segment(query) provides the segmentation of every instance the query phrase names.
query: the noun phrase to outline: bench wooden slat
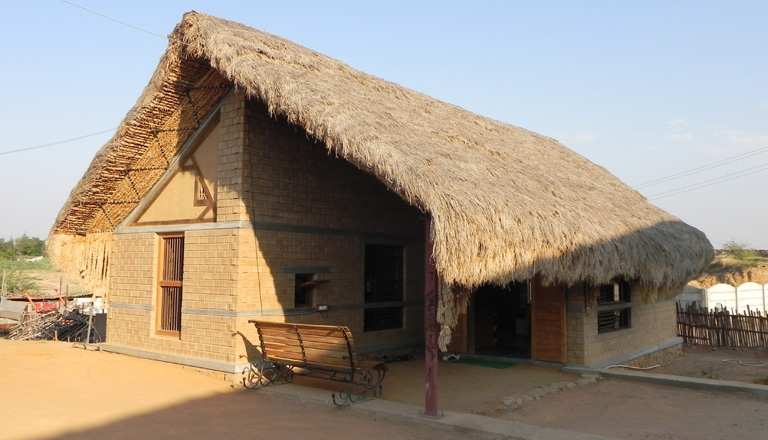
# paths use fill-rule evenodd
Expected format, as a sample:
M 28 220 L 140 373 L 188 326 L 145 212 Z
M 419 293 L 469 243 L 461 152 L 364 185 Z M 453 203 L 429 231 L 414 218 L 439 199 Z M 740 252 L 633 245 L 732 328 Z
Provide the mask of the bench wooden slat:
M 298 333 L 293 329 L 284 329 L 264 328 L 260 329 L 262 333 L 271 337 L 276 337 L 288 339 L 298 339 Z
M 303 353 L 304 351 L 301 345 L 297 344 L 293 345 L 289 344 L 278 343 L 272 342 L 266 342 L 261 346 L 269 352 L 274 351 L 281 351 L 299 353 Z
M 276 338 L 281 338 L 285 339 L 292 340 L 298 339 L 298 334 L 295 330 L 291 329 L 279 329 L 265 328 L 261 330 L 264 335 Z
M 329 341 L 310 341 L 304 340 L 302 345 L 306 348 L 328 349 L 330 350 L 350 352 L 349 346 L 345 341 L 341 342 L 333 340 Z
M 344 327 L 329 326 L 326 328 L 316 328 L 320 326 L 306 328 L 304 327 L 301 328 L 301 334 L 304 336 L 321 336 L 328 337 L 336 335 L 339 335 L 339 337 L 344 337 L 345 332 Z M 346 331 L 348 332 L 348 328 Z
M 340 353 L 339 356 L 352 357 L 348 346 L 344 345 L 336 344 L 329 344 L 318 342 L 314 342 L 312 343 L 305 343 L 302 345 L 305 352 L 311 350 L 314 352 L 322 351 L 326 351 Z
M 337 341 L 346 343 L 348 339 L 343 332 L 337 332 L 331 333 L 324 335 L 310 334 L 306 334 L 302 331 L 301 336 L 301 340 L 328 341 Z
M 303 360 L 305 356 L 303 352 L 298 352 L 294 351 L 284 350 L 274 349 L 276 350 L 269 350 L 265 353 L 267 358 L 271 359 L 275 357 L 281 357 L 295 359 L 299 360 Z
M 279 349 L 287 349 L 285 350 L 291 349 L 298 352 L 304 351 L 302 349 L 302 345 L 297 342 L 299 341 L 292 342 L 269 340 L 264 341 L 264 346 L 269 349 L 269 348 L 281 350 Z
M 274 355 L 269 357 L 268 359 L 273 362 L 283 362 L 287 363 L 291 365 L 300 366 L 304 365 L 304 360 L 303 356 L 299 356 L 293 355 L 289 353 L 275 353 Z
M 290 339 L 278 337 L 274 337 L 266 334 L 262 337 L 266 340 L 264 341 L 274 344 L 280 344 L 288 346 L 301 346 L 298 338 Z
M 270 357 L 274 354 L 282 353 L 289 354 L 300 357 L 303 357 L 304 353 L 302 350 L 297 350 L 294 348 L 286 348 L 275 346 L 268 346 L 263 348 L 265 348 L 265 352 L 264 354 Z

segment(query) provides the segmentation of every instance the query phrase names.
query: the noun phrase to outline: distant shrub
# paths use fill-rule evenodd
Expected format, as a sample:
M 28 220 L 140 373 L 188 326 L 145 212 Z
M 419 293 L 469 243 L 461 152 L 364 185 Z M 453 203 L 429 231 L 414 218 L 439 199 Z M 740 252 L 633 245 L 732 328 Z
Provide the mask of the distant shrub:
M 5 270 L 0 271 L 0 290 L 8 294 L 18 294 L 26 291 L 31 292 L 37 292 L 38 290 L 36 278 L 30 276 L 19 270 L 9 270 L 5 269 Z
M 0 238 L 0 260 L 12 260 L 16 257 L 16 252 L 14 248 L 12 240 L 7 240 Z
M 0 250 L 0 260 L 13 260 L 15 257 L 16 253 L 12 248 L 10 249 L 6 249 Z
M 7 260 L 0 259 L 0 273 L 1 275 L 3 270 L 15 271 L 40 270 L 50 270 L 55 268 L 48 258 L 44 258 L 41 260 L 36 261 L 16 260 L 17 259 Z
M 759 265 L 763 259 L 755 250 L 748 248 L 746 244 L 741 243 L 731 240 L 723 245 L 724 251 L 728 253 L 738 264 L 751 267 Z

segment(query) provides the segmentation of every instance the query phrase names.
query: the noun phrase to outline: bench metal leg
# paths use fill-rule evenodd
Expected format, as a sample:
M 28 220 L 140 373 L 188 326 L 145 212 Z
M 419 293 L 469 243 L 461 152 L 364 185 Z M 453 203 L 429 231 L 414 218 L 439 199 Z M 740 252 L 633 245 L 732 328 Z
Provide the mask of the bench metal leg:
M 248 389 L 254 389 L 260 386 L 266 386 L 273 385 L 281 380 L 289 384 L 293 378 L 293 367 L 279 364 L 263 363 L 260 366 L 253 363 L 243 370 L 243 385 Z
M 353 379 L 350 381 L 348 390 L 343 389 L 339 391 L 339 400 L 336 399 L 336 393 L 332 394 L 333 404 L 338 407 L 345 407 L 357 402 L 368 400 L 368 391 L 371 391 L 374 397 L 380 398 L 382 393 L 382 382 L 387 370 L 384 368 L 376 368 L 359 373 L 358 381 Z M 361 391 L 356 397 L 354 394 L 355 389 L 359 387 Z
M 349 389 L 345 392 L 343 389 L 339 391 L 340 400 L 338 402 L 336 398 L 336 393 L 332 393 L 332 399 L 335 406 L 340 407 L 345 407 L 359 401 L 363 401 L 367 400 L 367 396 L 365 390 L 359 395 L 355 398 L 353 394 L 354 389 L 356 384 L 352 381 L 349 385 Z

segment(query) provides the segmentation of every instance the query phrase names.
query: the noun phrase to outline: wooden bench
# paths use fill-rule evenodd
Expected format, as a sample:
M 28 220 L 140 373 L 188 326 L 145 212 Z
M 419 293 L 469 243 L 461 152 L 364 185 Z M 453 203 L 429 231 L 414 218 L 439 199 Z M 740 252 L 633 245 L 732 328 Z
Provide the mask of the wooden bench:
M 336 406 L 346 406 L 357 401 L 366 400 L 370 390 L 374 397 L 381 397 L 382 383 L 387 371 L 386 363 L 357 360 L 353 338 L 349 328 L 341 326 L 283 323 L 249 320 L 255 327 L 258 333 L 262 360 L 259 364 L 253 363 L 245 369 L 243 383 L 249 389 L 276 384 L 280 381 L 291 382 L 295 371 L 313 377 L 346 383 L 348 388 L 340 390 L 338 402 L 335 393 L 331 395 Z M 356 390 L 360 391 L 358 395 L 353 395 Z

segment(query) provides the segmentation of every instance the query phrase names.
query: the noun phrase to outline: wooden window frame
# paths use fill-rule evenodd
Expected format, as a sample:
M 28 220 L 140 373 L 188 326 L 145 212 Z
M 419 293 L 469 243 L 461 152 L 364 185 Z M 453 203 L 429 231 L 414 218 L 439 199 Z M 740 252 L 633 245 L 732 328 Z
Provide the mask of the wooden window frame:
M 181 313 L 183 294 L 184 252 L 184 233 L 170 233 L 168 234 L 158 234 L 159 244 L 158 248 L 157 283 L 156 334 L 166 336 L 181 337 Z M 167 261 L 168 243 L 169 239 L 180 239 L 180 255 L 172 261 Z M 175 269 L 176 273 L 169 276 L 165 273 L 169 268 L 168 264 L 172 264 L 171 270 Z M 168 295 L 177 296 L 170 305 Z M 175 294 L 170 291 L 173 289 L 179 289 Z M 170 306 L 173 310 L 167 310 Z
M 596 309 L 598 333 L 604 333 L 627 329 L 631 328 L 631 284 L 626 281 L 617 281 L 611 284 L 600 286 L 598 289 L 598 304 Z

